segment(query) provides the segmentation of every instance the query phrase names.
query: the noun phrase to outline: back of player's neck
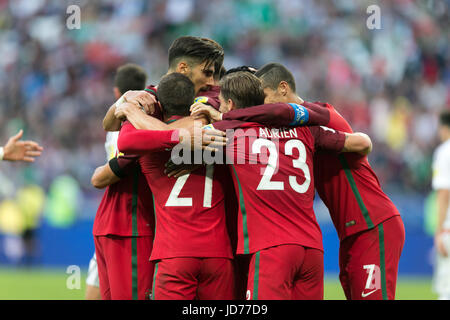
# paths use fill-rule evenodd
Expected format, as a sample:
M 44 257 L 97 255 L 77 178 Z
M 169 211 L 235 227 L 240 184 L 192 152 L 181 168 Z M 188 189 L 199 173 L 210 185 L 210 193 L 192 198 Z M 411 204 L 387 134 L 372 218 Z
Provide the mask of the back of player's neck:
M 292 103 L 300 104 L 304 103 L 304 100 L 297 95 L 295 94 L 294 94 L 290 97 L 289 102 Z

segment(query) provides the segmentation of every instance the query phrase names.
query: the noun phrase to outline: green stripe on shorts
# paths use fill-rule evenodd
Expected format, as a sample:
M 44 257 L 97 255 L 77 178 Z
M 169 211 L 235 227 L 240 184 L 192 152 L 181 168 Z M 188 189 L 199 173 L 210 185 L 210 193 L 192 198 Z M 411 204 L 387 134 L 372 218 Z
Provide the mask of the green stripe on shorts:
M 259 278 L 260 260 L 260 251 L 259 251 L 255 253 L 255 265 L 254 274 L 253 293 L 253 300 L 258 300 L 258 296 Z
M 385 251 L 384 234 L 384 230 L 383 225 L 381 222 L 378 226 L 379 243 L 380 259 L 380 272 L 382 296 L 383 300 L 388 300 L 386 284 L 386 276 L 385 255 Z
M 155 300 L 155 286 L 157 273 L 158 267 L 158 263 L 156 263 L 154 269 L 154 273 L 152 287 L 152 300 Z

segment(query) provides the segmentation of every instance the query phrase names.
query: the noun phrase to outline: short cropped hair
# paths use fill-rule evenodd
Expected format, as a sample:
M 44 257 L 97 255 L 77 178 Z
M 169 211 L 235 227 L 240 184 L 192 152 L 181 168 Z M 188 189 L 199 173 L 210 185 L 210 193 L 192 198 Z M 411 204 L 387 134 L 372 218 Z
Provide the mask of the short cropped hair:
M 445 110 L 440 113 L 439 120 L 440 124 L 444 126 L 450 127 L 450 110 Z
M 244 66 L 246 65 L 242 66 L 241 66 L 229 69 L 230 70 L 226 71 L 225 75 L 227 75 L 231 73 L 242 71 L 251 72 L 249 73 L 255 74 L 257 70 L 254 68 L 250 66 Z
M 114 80 L 114 86 L 118 88 L 120 94 L 123 94 L 129 90 L 141 90 L 145 89 L 147 79 L 147 75 L 143 68 L 136 64 L 128 63 L 121 66 L 117 69 L 116 74 Z
M 222 97 L 226 100 L 231 99 L 238 109 L 264 104 L 265 95 L 260 80 L 256 76 L 249 72 L 243 71 L 239 71 L 226 75 L 220 82 L 221 91 Z
M 178 38 L 173 42 L 168 51 L 168 55 L 169 69 L 175 69 L 177 64 L 184 58 L 191 66 L 201 64 L 207 61 L 206 67 L 216 63 L 222 65 L 224 57 L 224 50 L 217 42 L 211 39 L 191 36 L 183 36 Z
M 157 92 L 157 97 L 162 106 L 165 116 L 171 116 L 175 115 L 184 116 L 188 116 L 190 113 L 189 109 L 194 101 L 195 95 L 195 88 L 193 82 L 186 76 L 180 73 L 171 73 L 162 77 L 158 85 Z
M 273 90 L 277 90 L 279 83 L 283 81 L 287 82 L 290 87 L 292 91 L 296 92 L 296 86 L 294 77 L 290 71 L 280 63 L 268 63 L 260 68 L 255 74 L 259 78 L 261 79 L 264 88 L 268 87 Z

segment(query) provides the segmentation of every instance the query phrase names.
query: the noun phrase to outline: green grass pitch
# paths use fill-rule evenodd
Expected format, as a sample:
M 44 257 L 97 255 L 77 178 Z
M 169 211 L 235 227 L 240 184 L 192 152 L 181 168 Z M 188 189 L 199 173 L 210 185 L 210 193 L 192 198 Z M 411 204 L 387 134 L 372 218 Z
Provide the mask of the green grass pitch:
M 66 273 L 66 269 L 34 269 L 30 270 L 22 269 L 0 268 L 0 300 L 80 300 L 84 299 L 86 273 L 82 273 L 80 279 L 80 288 L 67 289 L 67 281 L 70 275 Z M 426 277 L 399 277 L 396 296 L 397 300 L 435 300 L 436 296 L 431 290 L 431 279 Z M 325 300 L 343 300 L 345 298 L 336 275 L 327 275 L 325 279 Z M 73 285 L 77 282 L 71 282 Z

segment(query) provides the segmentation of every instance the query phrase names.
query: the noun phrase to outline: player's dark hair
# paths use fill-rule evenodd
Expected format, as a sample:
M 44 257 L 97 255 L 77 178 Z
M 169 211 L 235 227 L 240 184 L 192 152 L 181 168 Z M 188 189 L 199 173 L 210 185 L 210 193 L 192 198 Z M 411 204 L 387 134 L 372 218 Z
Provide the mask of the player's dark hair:
M 212 63 L 216 63 L 221 66 L 224 58 L 224 50 L 217 42 L 211 39 L 191 36 L 183 36 L 176 39 L 169 48 L 168 53 L 169 69 L 175 69 L 179 62 L 184 59 L 188 64 L 193 65 L 201 64 L 206 61 L 206 67 L 209 67 Z
M 296 92 L 296 86 L 294 77 L 290 71 L 280 63 L 268 63 L 261 67 L 255 74 L 259 78 L 261 79 L 264 88 L 268 87 L 273 90 L 277 90 L 279 83 L 283 81 L 287 82 L 290 87 L 292 91 Z
M 244 71 L 249 72 L 253 74 L 255 74 L 257 70 L 254 68 L 250 66 L 240 66 L 238 67 L 232 68 L 227 71 L 226 71 L 225 75 L 227 75 L 235 72 Z
M 218 69 L 217 67 L 216 67 L 214 75 L 214 79 L 215 81 L 219 81 L 225 76 L 227 71 L 223 65 Z
M 243 71 L 239 71 L 226 75 L 220 82 L 221 91 L 222 97 L 226 100 L 231 99 L 238 109 L 264 104 L 265 95 L 260 80 L 256 76 L 249 72 Z
M 450 110 L 445 110 L 440 113 L 439 120 L 440 124 L 444 125 L 445 126 L 450 127 Z
M 186 76 L 180 73 L 171 73 L 162 77 L 158 85 L 157 93 L 157 97 L 162 106 L 165 115 L 169 117 L 174 115 L 183 116 L 188 116 L 190 113 L 189 109 L 195 98 L 195 88 L 193 82 Z
M 129 90 L 143 90 L 146 85 L 147 75 L 143 68 L 138 65 L 132 63 L 128 63 L 121 66 L 117 69 L 116 74 L 114 80 L 114 86 L 118 88 L 120 94 L 123 94 Z

